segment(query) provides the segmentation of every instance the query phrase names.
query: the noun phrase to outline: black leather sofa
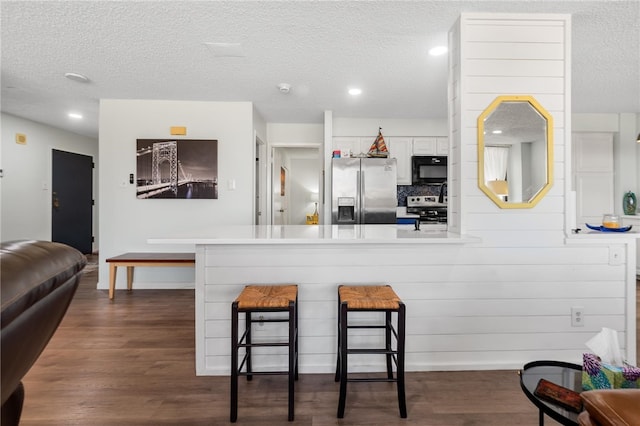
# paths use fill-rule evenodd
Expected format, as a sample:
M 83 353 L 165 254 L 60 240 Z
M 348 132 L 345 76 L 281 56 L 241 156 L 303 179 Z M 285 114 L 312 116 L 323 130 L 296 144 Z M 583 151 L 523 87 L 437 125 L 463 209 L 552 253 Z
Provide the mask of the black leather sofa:
M 24 397 L 24 389 L 22 379 L 39 357 L 59 325 L 77 289 L 82 271 L 86 264 L 86 257 L 72 247 L 58 243 L 31 240 L 5 242 L 0 245 L 1 327 L 0 357 L 1 361 L 1 425 L 6 426 L 19 424 Z

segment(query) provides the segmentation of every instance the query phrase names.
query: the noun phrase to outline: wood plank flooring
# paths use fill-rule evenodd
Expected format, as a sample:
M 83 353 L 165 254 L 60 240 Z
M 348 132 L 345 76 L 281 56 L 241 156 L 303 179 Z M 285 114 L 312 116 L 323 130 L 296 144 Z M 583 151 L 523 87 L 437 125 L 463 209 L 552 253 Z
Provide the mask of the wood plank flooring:
M 96 290 L 97 266 L 89 265 L 76 295 L 63 322 L 36 364 L 24 379 L 26 394 L 21 425 L 229 425 L 229 377 L 196 377 L 194 362 L 194 290 L 135 290 L 131 293 L 119 292 L 114 303 L 109 302 L 107 290 Z M 538 425 L 538 412 L 521 391 L 516 371 L 472 371 L 468 372 L 430 372 L 410 373 L 407 377 L 408 419 L 399 419 L 395 385 L 384 383 L 354 383 L 350 385 L 345 418 L 337 420 L 338 386 L 331 375 L 301 375 L 296 387 L 295 422 L 287 422 L 287 398 L 286 379 L 281 376 L 256 377 L 253 382 L 240 381 L 239 425 L 402 425 L 447 426 Z M 545 425 L 557 425 L 553 420 L 546 418 Z

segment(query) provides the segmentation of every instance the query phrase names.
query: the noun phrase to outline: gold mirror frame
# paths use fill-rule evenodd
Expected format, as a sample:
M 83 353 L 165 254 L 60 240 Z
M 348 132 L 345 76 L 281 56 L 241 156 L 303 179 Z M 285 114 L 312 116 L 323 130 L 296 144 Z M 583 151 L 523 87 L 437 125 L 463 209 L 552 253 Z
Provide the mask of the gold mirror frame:
M 478 134 L 478 186 L 491 200 L 501 208 L 506 209 L 521 209 L 534 207 L 544 196 L 549 190 L 553 183 L 553 121 L 552 117 L 532 96 L 520 95 L 516 96 L 511 95 L 507 96 L 499 96 L 488 106 L 478 118 L 477 122 Z M 526 201 L 518 202 L 509 202 L 507 198 L 503 198 L 507 192 L 508 180 L 500 180 L 489 182 L 492 185 L 485 184 L 485 123 L 497 109 L 508 103 L 526 103 L 536 112 L 546 121 L 546 129 L 543 130 L 546 137 L 546 181 L 538 191 Z

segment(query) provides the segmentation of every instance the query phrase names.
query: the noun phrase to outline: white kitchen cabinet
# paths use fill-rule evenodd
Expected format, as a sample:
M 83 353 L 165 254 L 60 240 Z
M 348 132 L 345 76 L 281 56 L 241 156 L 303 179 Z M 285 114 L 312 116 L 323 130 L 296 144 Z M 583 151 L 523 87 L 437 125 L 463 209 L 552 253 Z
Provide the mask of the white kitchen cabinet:
M 449 147 L 448 137 L 417 137 L 413 139 L 413 155 L 448 155 Z
M 357 156 L 361 154 L 365 154 L 366 155 L 374 141 L 375 141 L 376 137 L 333 137 L 333 150 L 339 150 L 342 152 L 349 152 L 352 156 Z
M 632 232 L 636 230 L 640 230 L 640 215 L 623 215 L 622 218 L 622 226 L 634 226 L 630 232 Z M 636 271 L 636 275 L 640 278 L 640 237 L 636 241 L 636 265 L 635 263 Z
M 355 155 L 360 151 L 360 137 L 333 137 L 333 151 L 337 150 L 342 152 L 342 153 L 346 152 Z
M 387 143 L 391 158 L 396 158 L 397 162 L 397 185 L 411 185 L 412 175 L 411 174 L 412 137 L 392 137 L 385 143 Z

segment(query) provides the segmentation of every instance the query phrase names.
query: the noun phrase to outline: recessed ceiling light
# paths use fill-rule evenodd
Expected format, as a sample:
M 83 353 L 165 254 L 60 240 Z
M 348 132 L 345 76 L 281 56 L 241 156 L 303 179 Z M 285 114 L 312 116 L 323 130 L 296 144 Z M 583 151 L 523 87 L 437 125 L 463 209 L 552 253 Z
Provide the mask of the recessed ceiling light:
M 205 46 L 210 50 L 214 57 L 244 57 L 246 56 L 242 48 L 241 43 L 235 43 L 213 42 L 204 42 Z
M 502 130 L 493 130 L 492 133 L 495 134 L 502 134 Z
M 64 76 L 69 79 L 78 82 L 86 83 L 90 81 L 89 80 L 88 77 L 78 73 L 74 73 L 68 72 L 70 73 L 65 73 Z
M 428 53 L 432 56 L 439 56 L 444 54 L 447 53 L 448 49 L 446 46 L 437 46 L 432 48 L 431 48 Z
M 68 113 L 68 117 L 75 119 L 81 119 L 84 117 L 81 114 L 72 112 L 70 113 Z
M 358 88 L 350 88 L 348 91 L 349 94 L 353 96 L 356 96 L 361 94 L 362 92 L 362 90 Z
M 284 94 L 288 94 L 289 93 L 291 89 L 291 85 L 287 83 L 281 83 L 277 85 L 278 90 L 282 93 Z

